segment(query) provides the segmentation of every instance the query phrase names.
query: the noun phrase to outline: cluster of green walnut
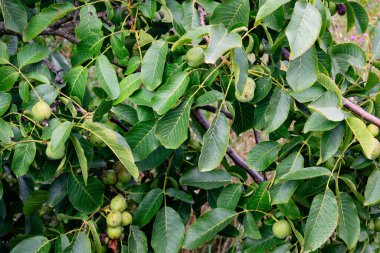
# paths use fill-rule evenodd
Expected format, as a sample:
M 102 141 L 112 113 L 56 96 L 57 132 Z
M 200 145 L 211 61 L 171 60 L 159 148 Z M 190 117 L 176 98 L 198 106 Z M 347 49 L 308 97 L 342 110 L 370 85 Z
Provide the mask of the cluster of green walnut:
M 112 169 L 111 169 L 104 171 L 102 175 L 102 180 L 105 185 L 113 185 L 119 183 L 125 183 L 129 182 L 132 178 L 131 174 L 130 174 L 120 161 L 117 162 L 113 164 Z
M 109 238 L 110 239 L 114 239 L 112 240 L 119 239 L 121 236 L 123 231 L 123 227 L 130 225 L 132 222 L 132 216 L 127 210 L 126 212 L 127 207 L 127 203 L 125 198 L 121 195 L 120 194 L 116 196 L 111 200 L 109 207 L 108 206 L 104 209 L 107 214 L 106 218 L 107 226 L 107 234 Z

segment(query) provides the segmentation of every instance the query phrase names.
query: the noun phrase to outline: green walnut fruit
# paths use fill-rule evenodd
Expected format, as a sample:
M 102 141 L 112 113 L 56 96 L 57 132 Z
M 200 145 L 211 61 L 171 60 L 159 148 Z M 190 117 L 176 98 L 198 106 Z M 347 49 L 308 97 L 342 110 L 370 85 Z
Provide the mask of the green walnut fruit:
M 116 239 L 120 238 L 120 237 L 122 233 L 122 227 L 120 226 L 118 227 L 107 227 L 107 234 L 110 239 Z
M 329 8 L 331 16 L 335 15 L 337 11 L 337 7 L 335 3 L 331 2 L 329 4 Z
M 107 225 L 111 227 L 117 227 L 121 225 L 122 221 L 122 214 L 118 211 L 112 211 L 107 215 L 106 219 Z
M 117 175 L 115 171 L 113 170 L 109 170 L 105 171 L 102 175 L 102 180 L 104 184 L 108 185 L 112 185 L 116 183 L 117 181 Z
M 122 214 L 122 226 L 126 226 L 132 223 L 132 216 L 129 212 L 125 211 Z
M 371 124 L 367 126 L 368 131 L 375 137 L 378 136 L 379 132 L 379 127 L 375 126 L 377 125 Z
M 186 54 L 186 58 L 187 62 L 190 67 L 197 67 L 204 63 L 205 58 L 204 51 L 202 48 L 198 47 L 192 47 Z
M 127 208 L 127 204 L 126 200 L 123 196 L 119 194 L 112 199 L 110 203 L 110 207 L 112 211 L 117 211 L 122 212 Z
M 62 159 L 65 155 L 65 146 L 63 145 L 59 146 L 54 152 L 52 151 L 51 142 L 48 142 L 46 150 L 46 156 L 51 160 L 58 160 Z
M 98 147 L 105 147 L 105 144 L 101 138 L 96 135 L 91 133 L 90 136 L 90 141 L 93 146 Z
M 329 158 L 325 163 L 325 167 L 329 169 L 329 170 L 333 170 L 334 166 L 335 166 L 336 160 L 333 156 L 332 158 Z
M 32 115 L 35 120 L 39 122 L 49 119 L 51 116 L 52 112 L 50 106 L 44 101 L 42 100 L 38 102 L 32 107 Z
M 254 96 L 254 92 L 256 87 L 256 83 L 255 82 L 252 78 L 248 77 L 243 92 L 240 94 L 236 89 L 235 94 L 235 95 L 238 101 L 243 102 L 248 102 L 252 100 Z
M 377 143 L 376 146 L 373 151 L 371 155 L 372 157 L 372 159 L 377 159 L 379 157 L 380 153 L 380 143 Z
M 374 222 L 374 229 L 376 232 L 380 232 L 380 217 L 378 217 Z
M 284 239 L 291 234 L 291 230 L 292 232 L 289 222 L 285 220 L 281 220 L 277 222 L 272 226 L 272 231 L 274 236 L 280 239 Z
M 125 169 L 120 170 L 117 174 L 117 176 L 118 182 L 122 183 L 126 183 L 130 181 L 132 177 L 130 173 Z

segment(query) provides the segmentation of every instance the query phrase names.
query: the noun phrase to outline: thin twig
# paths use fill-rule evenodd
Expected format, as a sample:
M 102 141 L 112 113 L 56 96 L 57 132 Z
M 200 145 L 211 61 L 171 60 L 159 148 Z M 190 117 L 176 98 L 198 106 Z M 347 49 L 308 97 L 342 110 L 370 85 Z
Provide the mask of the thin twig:
M 259 173 L 254 170 L 250 169 L 248 165 L 244 160 L 245 159 L 241 158 L 231 146 L 228 146 L 226 152 L 229 157 L 234 161 L 235 165 L 236 165 L 244 169 L 252 178 L 255 182 L 259 183 L 263 181 L 264 181 L 264 179 Z M 195 109 L 191 111 L 193 115 L 205 130 L 207 130 L 210 126 L 209 122 L 202 115 L 199 110 Z
M 350 101 L 349 99 L 343 98 L 343 102 L 345 107 L 367 121 L 379 127 L 380 127 L 380 119 L 373 115 L 369 113 L 363 109 L 359 106 Z
M 129 131 L 129 127 L 123 124 L 117 117 L 113 116 L 112 116 L 110 120 L 112 122 L 119 126 L 123 131 L 127 132 Z
M 218 109 L 215 107 L 210 105 L 207 105 L 203 106 L 197 107 L 197 109 L 200 109 L 208 111 L 215 113 Z M 232 114 L 226 111 L 221 110 L 221 111 L 227 118 L 232 120 L 233 118 Z

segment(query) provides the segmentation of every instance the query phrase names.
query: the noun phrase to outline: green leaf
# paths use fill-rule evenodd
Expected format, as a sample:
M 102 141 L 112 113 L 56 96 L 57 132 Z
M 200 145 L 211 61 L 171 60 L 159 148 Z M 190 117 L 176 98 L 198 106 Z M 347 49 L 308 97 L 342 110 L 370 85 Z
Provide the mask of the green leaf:
M 8 64 L 9 62 L 9 57 L 10 59 L 9 52 L 7 45 L 1 40 L 0 41 L 0 64 Z
M 102 35 L 102 30 L 101 32 L 102 25 L 102 21 L 98 18 L 96 10 L 94 6 L 89 4 L 82 5 L 82 6 L 80 10 L 80 20 L 79 24 L 75 28 L 75 34 L 78 39 L 80 41 L 84 39 L 88 36 L 94 34 Z
M 42 190 L 36 190 L 31 193 L 24 203 L 23 209 L 23 213 L 28 216 L 30 216 L 34 214 L 47 200 L 48 196 L 48 191 Z
M 262 238 L 260 239 L 252 240 L 254 239 L 247 238 L 244 242 L 243 248 L 244 252 L 251 253 L 264 253 L 269 252 L 273 253 L 272 249 L 278 245 L 284 243 L 284 240 L 278 238 L 274 236 L 272 230 L 272 226 L 268 226 L 264 225 L 260 232 L 261 232 Z
M 345 192 L 340 192 L 340 198 L 338 198 L 339 212 L 339 220 L 337 232 L 338 236 L 344 241 L 350 250 L 354 249 L 359 239 L 360 233 L 360 222 L 357 209 L 354 202 L 349 194 Z
M 158 147 L 159 143 L 155 136 L 156 124 L 156 120 L 151 120 L 149 121 L 141 121 L 133 126 L 131 130 L 126 134 L 126 139 L 130 146 L 132 150 L 134 157 L 135 161 L 139 161 L 144 159 Z
M 261 211 L 265 211 L 263 212 L 269 211 L 271 207 L 270 200 L 270 196 L 268 190 L 269 183 L 267 182 L 262 182 L 256 190 L 254 194 L 248 203 L 247 206 L 250 210 Z M 261 212 L 260 215 L 262 215 Z
M 137 226 L 130 226 L 130 232 L 128 237 L 128 241 L 127 248 L 129 253 L 144 253 L 148 252 L 148 245 L 147 238 L 143 231 L 139 230 Z
M 337 127 L 330 131 L 325 132 L 323 133 L 321 138 L 320 153 L 320 157 L 317 164 L 320 164 L 326 161 L 330 158 L 334 156 L 337 151 L 343 140 L 344 135 L 345 131 L 345 127 L 342 123 L 337 126 Z
M 329 52 L 332 58 L 334 67 L 338 73 L 339 70 L 341 73 L 345 73 L 348 69 L 351 66 L 363 69 L 366 62 L 365 52 L 358 45 L 351 43 L 345 43 L 343 44 L 339 44 L 334 46 L 329 49 Z
M 173 188 L 170 188 L 166 189 L 165 193 L 167 196 L 172 197 L 183 202 L 191 204 L 194 204 L 194 201 L 191 195 L 183 191 Z
M 141 73 L 142 80 L 147 89 L 152 90 L 156 89 L 160 85 L 162 81 L 164 69 L 168 47 L 165 41 L 159 40 L 151 46 L 145 54 L 142 62 Z
M 288 39 L 290 45 L 291 51 L 291 59 L 295 59 L 302 55 L 310 48 L 311 48 L 317 39 L 321 29 L 322 23 L 322 19 L 318 9 L 314 6 L 308 3 L 300 2 L 296 2 L 293 12 L 291 20 L 286 29 L 286 35 Z
M 283 5 L 289 2 L 291 0 L 266 0 L 262 6 L 260 7 L 258 12 L 256 16 L 255 23 L 254 25 L 257 26 L 263 19 L 271 14 L 281 7 Z
M 216 7 L 212 15 L 210 23 L 216 25 L 220 24 L 224 24 L 225 27 L 230 30 L 236 25 L 248 27 L 250 8 L 249 0 L 227 0 L 224 1 Z
M 372 61 L 380 58 L 380 24 L 378 24 L 375 31 L 375 36 L 373 39 L 371 50 L 372 55 L 371 59 L 371 63 Z M 0 64 L 1 62 L 2 54 L 4 49 L 1 49 L 0 50 Z M 1 48 L 3 47 L 0 46 L 0 47 Z M 0 44 L 1 45 L 1 42 Z
M 0 116 L 2 116 L 8 109 L 10 105 L 12 100 L 12 96 L 10 94 L 2 92 L 0 92 Z
M 307 120 L 304 127 L 304 133 L 307 133 L 311 131 L 327 131 L 332 129 L 336 127 L 339 123 L 339 122 L 330 121 L 325 117 L 321 114 L 317 112 L 313 112 Z
M 152 98 L 152 106 L 155 111 L 160 115 L 162 115 L 169 111 L 177 102 L 179 98 L 183 95 L 189 83 L 190 79 L 189 75 L 186 70 L 182 72 L 178 73 L 173 76 L 163 85 L 158 89 Z
M 78 97 L 81 101 L 83 101 L 87 84 L 88 73 L 88 69 L 82 66 L 73 67 L 70 71 L 65 74 L 64 79 L 68 86 L 68 92 L 70 96 L 74 96 Z
M 69 2 L 65 2 L 63 3 L 59 3 L 53 4 L 48 7 L 43 9 L 38 15 L 34 16 L 29 20 L 29 24 L 26 30 L 23 34 L 23 41 L 30 41 L 42 32 L 46 28 L 51 24 L 63 17 L 68 13 L 75 10 L 75 6 Z
M 227 172 L 223 170 L 216 170 L 205 172 L 201 172 L 197 169 L 192 169 L 187 172 L 180 178 L 179 183 L 182 185 L 186 185 L 207 190 L 221 187 L 227 184 L 231 183 L 231 175 Z
M 292 100 L 290 96 L 281 89 L 276 89 L 271 98 L 268 107 L 266 108 L 264 118 L 265 118 L 266 126 L 264 130 L 267 134 L 276 130 L 284 123 L 288 116 L 290 108 L 290 105 Z
M 360 29 L 358 29 L 358 32 L 362 34 L 366 32 L 369 22 L 369 17 L 365 9 L 362 5 L 356 2 L 348 2 L 351 6 L 355 13 L 356 24 L 357 24 Z
M 192 29 L 188 31 L 183 35 L 175 42 L 171 48 L 171 51 L 175 51 L 177 49 L 181 46 L 187 43 L 191 43 L 192 41 L 202 37 L 208 34 L 209 34 L 209 29 L 213 26 L 207 25 L 209 26 L 203 26 Z
M 255 170 L 259 171 L 263 171 L 267 169 L 274 161 L 277 157 L 278 153 L 281 149 L 281 145 L 277 142 L 271 141 L 265 141 L 257 144 L 251 149 L 247 156 L 247 162 L 250 167 Z
M 52 134 L 51 141 L 51 146 L 52 152 L 55 152 L 56 151 L 64 145 L 69 137 L 73 126 L 74 126 L 74 123 L 73 122 L 65 121 L 65 122 L 61 124 L 55 128 Z
M 242 41 L 240 36 L 236 33 L 227 33 L 227 29 L 221 24 L 217 24 L 210 28 L 210 42 L 208 46 L 205 51 L 205 63 L 211 64 L 215 64 L 218 59 L 225 53 L 229 50 L 235 48 L 240 48 L 242 45 Z
M 205 213 L 194 222 L 190 227 L 186 234 L 185 239 L 183 244 L 183 248 L 191 250 L 195 249 L 210 240 L 216 236 L 216 234 L 227 226 L 237 214 L 233 211 L 227 209 L 221 208 L 217 208 L 209 211 Z
M 87 185 L 88 171 L 88 165 L 84 150 L 79 141 L 75 136 L 71 135 L 71 138 L 70 138 L 76 152 L 77 156 L 81 169 L 83 178 L 86 185 Z
M 134 163 L 133 155 L 130 148 L 128 144 L 122 136 L 118 133 L 108 128 L 100 123 L 95 123 L 86 121 L 82 126 L 85 129 L 96 135 L 99 138 L 108 146 L 127 169 L 131 174 L 135 178 L 137 178 L 139 173 L 138 169 Z
M 170 149 L 177 149 L 188 137 L 188 130 L 190 113 L 191 105 L 193 101 L 193 97 L 189 99 L 184 99 L 178 106 L 167 113 L 162 117 L 158 120 L 156 129 L 155 133 L 160 142 L 165 148 Z
M 23 47 L 18 53 L 17 55 L 17 59 L 18 65 L 20 69 L 25 66 L 34 63 L 38 62 L 42 60 L 47 57 L 50 53 L 50 52 L 47 48 L 36 43 L 31 43 L 33 44 L 28 44 Z
M 63 200 L 67 195 L 67 187 L 68 175 L 69 174 L 65 173 L 57 177 L 51 185 L 49 192 L 49 197 L 48 195 L 47 203 L 50 207 L 54 207 L 55 206 Z
M 84 182 L 84 178 L 72 174 L 69 176 L 67 185 L 69 199 L 75 209 L 86 214 L 92 213 L 100 208 L 103 204 L 104 184 L 95 177 L 89 177 L 87 181 L 87 186 Z
M 243 48 L 237 48 L 232 51 L 232 63 L 235 80 L 235 88 L 237 93 L 241 94 L 243 93 L 247 82 L 249 65 L 248 64 L 248 58 Z
M 19 76 L 19 72 L 14 68 L 10 66 L 3 66 L 1 67 L 0 68 L 0 91 L 4 91 L 6 92 L 10 90 L 13 87 Z
M 301 183 L 300 181 L 285 181 L 287 182 L 282 182 L 274 185 L 270 190 L 271 202 L 272 205 L 279 204 L 285 204 L 289 202 L 294 194 L 298 187 Z
M 123 102 L 139 88 L 142 82 L 141 77 L 141 73 L 135 73 L 130 75 L 129 75 L 122 80 L 121 81 L 119 84 L 120 94 L 119 96 L 114 102 L 115 105 L 119 104 Z
M 325 93 L 316 100 L 308 105 L 308 107 L 318 112 L 328 119 L 328 120 L 337 122 L 340 121 L 344 120 L 345 116 L 341 109 L 339 108 L 338 103 L 338 98 L 336 94 L 332 92 L 328 91 L 325 92 Z
M 108 95 L 109 97 L 113 99 L 117 99 L 119 97 L 120 93 L 117 76 L 114 68 L 106 56 L 102 55 L 101 55 L 99 56 L 98 56 L 95 64 L 95 68 L 96 76 L 99 82 L 104 90 Z
M 230 184 L 223 189 L 219 196 L 217 200 L 217 207 L 219 208 L 223 208 L 232 210 L 236 210 L 235 209 L 240 199 L 241 195 L 243 192 L 243 190 L 240 184 Z
M 4 24 L 5 28 L 13 31 L 21 34 L 26 27 L 27 25 L 27 14 L 23 6 L 20 2 L 19 0 L 3 0 L 0 5 L 4 20 Z
M 378 140 L 374 137 L 373 136 L 366 127 L 365 123 L 361 120 L 359 118 L 353 117 L 349 117 L 345 119 L 354 134 L 356 138 L 359 142 L 363 150 L 365 156 L 369 159 L 374 159 L 377 157 L 372 157 L 374 152 L 376 154 L 376 150 L 380 144 Z
M 195 102 L 195 106 L 199 107 L 202 106 L 209 105 L 222 100 L 224 99 L 224 94 L 216 90 L 212 90 L 203 94 L 197 98 Z
M 36 91 L 39 95 L 39 97 L 41 97 L 46 103 L 50 105 L 55 101 L 59 94 L 59 92 L 55 86 L 48 84 L 41 84 L 43 85 L 38 85 L 30 95 L 30 99 L 22 106 L 25 108 L 31 109 L 35 103 L 36 104 L 39 100 L 39 99 L 36 94 Z
M 11 253 L 23 253 L 27 252 L 42 253 L 46 253 L 50 252 L 51 244 L 47 238 L 43 236 L 35 236 L 23 240 L 16 245 L 11 251 Z
M 369 206 L 375 205 L 379 203 L 380 201 L 380 170 L 376 168 L 369 177 L 366 185 L 364 195 L 365 199 L 364 201 L 364 205 Z
M 23 140 L 28 142 L 23 142 L 15 145 L 15 150 L 12 161 L 12 169 L 16 176 L 21 176 L 27 173 L 28 173 L 29 167 L 31 165 L 35 158 L 36 152 L 36 146 L 35 142 L 28 138 Z
M 153 225 L 152 238 L 151 243 L 155 253 L 176 253 L 180 251 L 185 235 L 185 228 L 181 218 L 179 214 L 175 210 L 170 207 L 164 207 L 157 213 L 155 221 Z
M 301 153 L 302 152 L 296 151 L 298 152 L 293 152 L 293 153 L 289 155 L 278 164 L 276 171 L 276 178 L 280 178 L 283 175 L 291 171 L 292 171 L 305 168 L 304 167 L 304 158 Z
M 303 103 L 311 102 L 315 100 L 322 95 L 325 91 L 325 90 L 322 86 L 318 85 L 313 85 L 305 90 L 298 92 L 290 92 L 289 94 L 298 101 L 298 102 Z
M 333 233 L 337 225 L 338 221 L 338 207 L 337 202 L 333 193 L 330 189 L 326 189 L 326 191 L 317 195 L 314 197 L 306 223 L 305 230 L 305 243 L 304 248 L 305 252 L 310 252 L 315 250 L 322 246 L 328 239 Z
M 262 237 L 261 233 L 260 232 L 255 220 L 254 221 L 253 215 L 249 212 L 247 212 L 244 217 L 243 220 L 244 235 L 250 238 L 255 239 L 261 239 Z
M 292 170 L 280 177 L 279 180 L 283 181 L 296 180 L 302 180 L 323 176 L 329 176 L 331 172 L 329 169 L 322 167 L 308 167 L 300 169 Z
M 68 253 L 87 252 L 92 252 L 91 246 L 91 242 L 87 236 L 84 232 L 79 232 L 77 236 L 74 238 L 74 242 L 69 247 L 65 249 L 64 253 Z
M 11 139 L 12 138 L 14 137 L 14 134 L 11 127 L 11 124 L 5 121 L 1 118 L 0 119 L 0 129 L 3 131 L 0 131 L 0 143 L 2 142 L 5 144 L 9 144 L 12 142 Z
M 228 120 L 224 114 L 219 111 L 212 123 L 210 127 L 207 131 L 203 138 L 203 144 L 200 155 L 198 163 L 199 170 L 202 172 L 209 171 L 215 169 L 221 162 L 227 150 L 230 134 L 230 128 Z
M 156 214 L 160 208 L 163 200 L 163 192 L 161 189 L 155 188 L 157 189 L 153 189 L 146 194 L 143 199 L 134 213 L 133 218 L 133 224 L 142 227 L 149 223 L 150 221 Z
M 289 84 L 294 91 L 297 92 L 303 91 L 311 86 L 317 81 L 318 67 L 318 63 L 316 51 L 314 46 L 309 49 L 301 56 L 290 61 L 288 70 L 286 74 L 286 78 Z

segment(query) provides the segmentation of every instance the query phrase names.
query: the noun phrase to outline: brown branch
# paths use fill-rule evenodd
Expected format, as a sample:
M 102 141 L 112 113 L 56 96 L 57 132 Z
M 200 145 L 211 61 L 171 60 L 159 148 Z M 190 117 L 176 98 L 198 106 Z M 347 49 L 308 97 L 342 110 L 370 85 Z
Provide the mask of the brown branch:
M 209 105 L 207 105 L 203 106 L 197 107 L 197 109 L 200 109 L 208 111 L 215 113 L 217 110 L 217 108 L 213 106 Z M 232 120 L 233 118 L 232 114 L 226 111 L 221 110 L 221 111 L 227 118 Z
M 61 84 L 65 83 L 64 82 L 64 81 L 60 74 L 59 73 L 65 70 L 61 69 L 58 69 L 54 66 L 55 65 L 48 60 L 49 59 L 45 59 L 44 58 L 43 63 L 46 65 L 50 72 L 53 72 L 55 75 L 55 79 L 56 83 Z
M 343 98 L 343 102 L 345 107 L 367 121 L 379 127 L 380 127 L 380 119 L 373 115 L 369 113 L 363 109 L 359 106 L 350 101 L 349 99 Z
M 263 181 L 264 181 L 264 179 L 259 173 L 254 170 L 250 169 L 248 165 L 244 160 L 245 159 L 241 158 L 231 146 L 228 146 L 226 153 L 232 159 L 236 165 L 244 169 L 252 178 L 255 182 L 259 183 Z M 195 109 L 191 111 L 193 115 L 205 130 L 207 130 L 210 126 L 210 125 L 200 112 L 199 110 Z
M 129 131 L 129 127 L 128 127 L 121 122 L 117 117 L 113 116 L 110 119 L 110 121 L 114 123 L 118 126 L 124 131 L 127 132 Z
M 200 21 L 200 25 L 202 26 L 206 26 L 206 20 L 205 22 L 206 16 L 207 14 L 199 3 L 196 3 L 196 7 L 199 14 Z M 210 40 L 209 36 L 205 36 L 203 37 L 207 44 Z

